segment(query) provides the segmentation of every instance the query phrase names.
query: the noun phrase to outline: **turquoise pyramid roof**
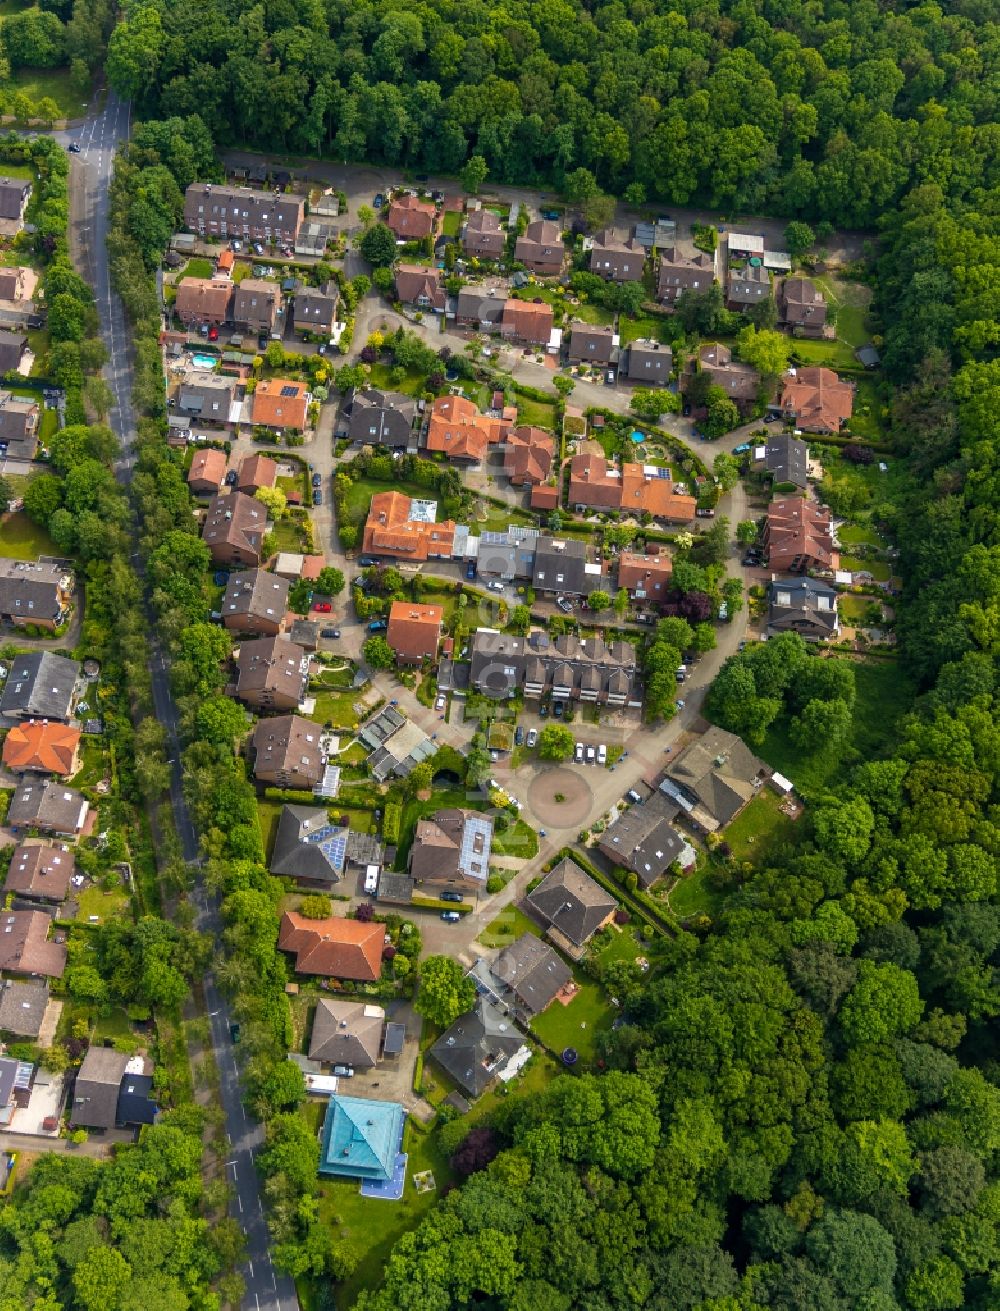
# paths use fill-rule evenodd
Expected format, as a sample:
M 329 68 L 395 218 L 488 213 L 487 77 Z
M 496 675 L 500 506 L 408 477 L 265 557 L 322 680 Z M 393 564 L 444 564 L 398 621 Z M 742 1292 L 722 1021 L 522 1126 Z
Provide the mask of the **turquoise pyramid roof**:
M 404 1111 L 399 1103 L 335 1094 L 330 1098 L 323 1128 L 319 1175 L 387 1181 L 392 1177 L 400 1144 Z

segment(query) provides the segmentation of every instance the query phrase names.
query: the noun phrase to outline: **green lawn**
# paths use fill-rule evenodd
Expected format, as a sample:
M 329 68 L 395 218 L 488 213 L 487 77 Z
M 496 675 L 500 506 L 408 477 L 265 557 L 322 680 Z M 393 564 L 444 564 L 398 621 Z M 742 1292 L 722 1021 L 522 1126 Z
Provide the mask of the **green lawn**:
M 717 915 L 723 903 L 723 895 L 711 886 L 710 879 L 713 867 L 703 860 L 692 873 L 678 879 L 667 900 L 670 908 L 678 917 L 683 918 L 703 914 L 713 917 Z
M 867 309 L 871 299 L 871 290 L 862 284 L 836 279 L 829 275 L 815 277 L 814 281 L 827 298 L 828 304 L 836 313 L 837 335 L 855 350 L 872 339 L 866 327 Z
M 297 553 L 304 550 L 304 544 L 303 533 L 298 522 L 289 517 L 285 517 L 272 524 L 268 530 L 274 536 L 275 550 L 279 552 L 283 551 Z
M 618 961 L 632 962 L 640 953 L 640 949 L 636 939 L 634 925 L 628 925 L 621 929 L 611 928 L 612 937 L 610 942 L 599 954 L 599 959 L 603 965 Z
M 548 1047 L 558 1053 L 568 1046 L 578 1050 L 581 1065 L 592 1065 L 597 1053 L 597 1038 L 600 1032 L 610 1029 L 616 1013 L 602 987 L 579 971 L 574 970 L 574 977 L 580 989 L 570 1003 L 565 1006 L 556 999 L 543 1012 L 532 1021 L 532 1029 Z
M 44 530 L 33 522 L 23 511 L 4 516 L 0 522 L 0 556 L 17 559 L 36 560 L 43 554 L 59 554 L 55 544 Z
M 845 546 L 868 545 L 881 548 L 884 544 L 880 536 L 872 526 L 860 524 L 848 524 L 844 523 L 837 531 L 838 541 Z
M 203 279 L 210 279 L 214 271 L 213 262 L 207 257 L 193 257 L 188 262 L 184 269 L 182 276 Z
M 450 237 L 457 237 L 460 231 L 462 220 L 462 216 L 459 211 L 449 210 L 444 213 L 441 226 L 442 235 Z
M 638 339 L 649 339 L 669 344 L 674 340 L 676 333 L 673 323 L 663 317 L 651 315 L 638 315 L 633 317 L 622 313 L 619 319 L 619 328 L 622 347 Z
M 402 380 L 397 382 L 392 379 L 393 370 L 386 364 L 377 363 L 370 366 L 370 382 L 371 386 L 384 390 L 397 392 L 409 395 L 415 395 L 423 391 L 425 379 L 424 375 L 414 370 L 407 370 Z
M 85 112 L 89 96 L 89 90 L 81 93 L 71 87 L 68 68 L 46 70 L 23 68 L 12 71 L 8 86 L 15 92 L 23 92 L 36 102 L 46 97 L 51 98 L 57 106 L 62 117 L 79 117 Z
M 78 923 L 88 923 L 91 916 L 97 916 L 101 924 L 111 919 L 120 917 L 127 907 L 129 902 L 128 894 L 120 888 L 104 893 L 98 886 L 94 885 L 83 890 L 79 895 L 76 919 Z
M 311 718 L 318 723 L 324 725 L 328 723 L 335 729 L 353 729 L 359 722 L 359 716 L 355 708 L 359 694 L 352 690 L 340 692 L 326 691 L 317 693 L 309 692 L 308 696 L 315 696 L 316 705 Z
M 481 809 L 485 807 L 485 799 L 482 804 L 470 796 L 464 788 L 441 789 L 435 788 L 431 797 L 424 801 L 414 798 L 409 799 L 404 805 L 395 865 L 396 870 L 406 870 L 409 851 L 413 841 L 417 821 L 441 809 L 452 807 L 461 808 Z
M 81 741 L 81 768 L 71 781 L 77 789 L 93 787 L 102 779 L 110 775 L 109 764 L 109 753 L 103 742 L 96 738 L 87 736 Z
M 264 800 L 259 800 L 258 805 L 259 822 L 265 858 L 269 860 L 277 827 L 283 807 L 283 803 Z
M 846 624 L 853 626 L 858 626 L 871 622 L 868 618 L 869 608 L 876 604 L 881 612 L 881 604 L 878 599 L 870 596 L 845 593 L 838 596 L 838 609 L 841 621 Z
M 768 853 L 774 850 L 791 836 L 793 822 L 779 811 L 781 797 L 765 786 L 724 832 L 723 837 L 731 848 L 733 858 L 739 861 L 751 860 L 758 865 L 762 863 Z M 675 910 L 679 910 L 672 897 L 671 904 Z M 762 748 L 761 755 L 767 758 Z
M 123 1009 L 119 1007 L 111 1007 L 107 1015 L 98 1015 L 95 1023 L 92 1041 L 100 1044 L 104 1039 L 108 1038 L 114 1041 L 121 1039 L 130 1039 L 134 1037 L 134 1033 L 131 1022 Z
M 848 425 L 852 433 L 874 442 L 881 442 L 886 435 L 882 420 L 883 403 L 875 379 L 868 377 L 863 377 L 856 380 L 856 392 L 852 417 Z
M 854 349 L 845 341 L 838 339 L 830 341 L 799 338 L 792 338 L 789 343 L 792 362 L 804 365 L 817 365 L 829 367 L 835 371 L 857 367 L 857 362 L 854 356 Z
M 846 765 L 857 759 L 876 759 L 893 745 L 898 720 L 911 708 L 914 692 L 911 684 L 902 670 L 893 660 L 853 661 L 857 692 L 850 734 L 845 742 L 834 746 L 824 742 L 815 752 L 807 753 L 790 742 L 786 715 L 772 725 L 758 754 L 769 764 L 790 779 L 806 800 L 841 776 Z M 725 835 L 732 845 L 731 832 L 744 819 L 746 811 Z
M 534 829 L 524 821 L 520 819 L 503 834 L 493 833 L 492 849 L 495 854 L 527 859 L 534 857 L 538 850 L 538 837 Z
M 16 163 L 4 163 L 2 167 L 3 176 L 12 178 L 29 180 L 33 183 L 37 181 L 36 171 L 30 164 Z M 12 263 L 16 265 L 23 265 L 30 262 L 21 255 L 27 256 L 27 252 L 23 252 L 11 247 Z
M 58 430 L 58 412 L 54 409 L 46 408 L 42 412 L 39 422 L 39 441 L 44 447 Z
M 892 575 L 891 565 L 885 561 L 861 559 L 861 557 L 848 554 L 840 554 L 840 568 L 854 572 L 863 570 L 869 572 L 876 581 L 888 581 Z
M 535 922 L 515 906 L 511 905 L 503 910 L 480 934 L 477 940 L 486 948 L 496 948 L 505 946 L 519 938 L 525 933 L 530 933 L 537 937 L 541 937 L 541 930 Z
M 556 414 L 555 403 L 544 403 L 518 395 L 515 397 L 518 411 L 518 423 L 526 425 L 541 427 L 551 432 L 555 430 Z

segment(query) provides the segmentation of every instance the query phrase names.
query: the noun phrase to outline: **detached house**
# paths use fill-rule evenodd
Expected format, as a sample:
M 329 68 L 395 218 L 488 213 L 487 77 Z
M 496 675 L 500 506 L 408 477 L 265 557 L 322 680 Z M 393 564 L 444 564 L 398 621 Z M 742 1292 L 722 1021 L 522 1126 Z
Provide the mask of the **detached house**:
M 627 351 L 624 377 L 629 381 L 644 387 L 665 386 L 670 382 L 673 366 L 673 355 L 670 347 L 651 340 L 635 340 L 629 346 Z
M 705 293 L 717 279 L 717 253 L 708 254 L 691 247 L 688 251 L 674 245 L 663 250 L 660 258 L 657 293 L 659 300 L 669 307 L 673 306 L 681 294 L 687 291 Z
M 679 805 L 688 823 L 704 832 L 712 832 L 729 824 L 753 798 L 766 772 L 766 767 L 746 746 L 738 736 L 713 726 L 701 737 L 680 751 L 667 766 L 667 777 L 661 785 L 661 791 Z
M 504 255 L 506 235 L 496 214 L 490 210 L 482 208 L 468 216 L 462 237 L 462 244 L 465 252 L 469 257 L 493 260 L 499 260 Z
M 250 278 L 245 279 L 236 287 L 231 314 L 232 320 L 236 326 L 257 334 L 271 334 L 276 324 L 281 307 L 281 290 L 276 282 Z
M 289 710 L 295 708 L 304 696 L 308 679 L 309 657 L 302 647 L 281 636 L 269 636 L 241 643 L 238 657 L 238 680 L 236 694 L 239 699 L 259 709 Z
M 696 498 L 689 495 L 673 482 L 668 468 L 627 461 L 619 466 L 609 463 L 603 455 L 585 451 L 570 460 L 569 504 L 581 512 L 596 508 L 613 508 L 635 517 L 647 513 L 658 519 L 670 522 L 687 523 L 695 517 Z
M 489 869 L 493 828 L 492 820 L 486 815 L 474 811 L 453 808 L 438 810 L 432 817 L 418 820 L 415 834 L 409 857 L 409 874 L 417 882 L 458 887 L 463 891 L 477 893 L 485 890 Z
M 73 576 L 60 561 L 28 561 L 0 558 L 0 619 L 18 626 L 32 624 L 51 631 L 58 627 L 67 617 L 74 585 Z
M 293 319 L 293 327 L 296 332 L 324 337 L 329 337 L 335 326 L 339 299 L 339 293 L 335 283 L 329 281 L 323 289 L 306 288 L 296 293 L 294 302 Z
M 784 279 L 779 289 L 778 302 L 779 322 L 791 331 L 793 335 L 809 338 L 819 338 L 824 336 L 828 309 L 825 297 L 810 279 L 801 277 L 789 277 Z
M 28 776 L 16 789 L 11 800 L 6 823 L 13 830 L 34 829 L 59 837 L 77 837 L 86 827 L 90 810 L 89 802 L 80 793 L 53 779 L 40 779 Z
M 277 378 L 259 380 L 252 398 L 252 425 L 270 428 L 280 433 L 291 431 L 301 433 L 308 426 L 308 411 L 310 396 L 306 382 Z
M 605 279 L 618 282 L 641 281 L 646 253 L 644 246 L 634 237 L 627 237 L 611 227 L 594 236 L 590 259 L 590 271 Z
M 33 901 L 60 903 L 68 896 L 71 878 L 76 872 L 75 859 L 72 849 L 64 845 L 39 842 L 18 844 L 12 855 L 4 886 L 6 892 Z
M 325 919 L 309 919 L 295 912 L 286 912 L 282 917 L 279 931 L 278 948 L 295 955 L 295 973 L 347 979 L 358 982 L 373 982 L 380 978 L 383 946 L 385 942 L 385 926 L 379 923 L 369 923 L 332 916 Z
M 79 756 L 80 730 L 62 723 L 45 720 L 31 720 L 13 725 L 8 732 L 3 744 L 2 758 L 4 766 L 16 774 L 30 771 L 50 774 L 71 775 L 79 769 Z
M 762 263 L 748 263 L 744 268 L 730 271 L 726 291 L 727 308 L 736 311 L 745 311 L 756 305 L 764 303 L 771 298 L 771 286 L 768 272 Z
M 259 501 L 240 492 L 215 496 L 210 502 L 201 535 L 208 546 L 213 562 L 218 565 L 241 565 L 252 567 L 260 565 L 262 546 L 267 527 L 267 511 Z
M 240 464 L 236 484 L 239 491 L 248 495 L 252 495 L 261 488 L 274 488 L 277 482 L 278 470 L 277 463 L 269 457 L 258 453 L 244 457 Z
M 204 236 L 282 243 L 294 245 L 305 217 L 305 198 L 241 187 L 212 185 L 196 182 L 188 186 L 185 193 L 184 222 L 190 230 Z
M 610 923 L 617 908 L 617 902 L 567 856 L 548 873 L 526 899 L 534 912 L 548 925 L 547 936 L 575 959 L 579 959 L 589 941 L 597 931 Z
M 472 327 L 485 332 L 496 332 L 501 326 L 508 295 L 506 288 L 488 287 L 478 285 L 462 286 L 458 294 L 456 312 L 456 321 L 459 326 Z
M 770 568 L 778 572 L 804 573 L 810 570 L 827 570 L 837 567 L 829 509 L 814 502 L 795 496 L 772 501 L 768 508 L 763 540 Z
M 67 949 L 65 945 L 48 941 L 48 933 L 53 921 L 48 914 L 40 910 L 0 911 L 0 972 L 36 977 L 61 978 L 66 967 Z
M 431 452 L 441 452 L 451 459 L 471 463 L 481 463 L 486 456 L 490 445 L 500 442 L 510 430 L 512 424 L 507 420 L 482 414 L 473 402 L 461 395 L 445 395 L 434 402 L 426 436 L 426 449 Z
M 224 626 L 232 631 L 276 636 L 281 629 L 288 608 L 289 580 L 260 569 L 253 570 L 235 573 L 230 576 L 221 606 Z
M 435 659 L 440 638 L 443 613 L 442 606 L 420 604 L 403 601 L 394 601 L 390 608 L 386 639 L 396 653 L 400 664 L 418 664 L 425 659 Z
M 395 491 L 375 494 L 372 499 L 368 517 L 364 529 L 362 548 L 365 553 L 399 559 L 405 559 L 423 562 L 429 559 L 452 559 L 456 525 L 452 520 L 436 522 L 426 509 L 428 503 L 416 501 Z
M 77 683 L 81 668 L 80 663 L 47 651 L 17 654 L 10 663 L 10 671 L 0 701 L 0 716 L 9 720 L 53 720 L 68 721 L 72 716 Z
M 720 343 L 711 343 L 700 346 L 698 360 L 700 372 L 708 376 L 712 384 L 721 388 L 736 404 L 741 413 L 745 413 L 756 401 L 761 382 L 760 375 L 749 365 L 732 360 L 732 350 Z M 686 392 L 694 375 L 693 366 L 681 375 L 681 390 Z
M 224 451 L 212 448 L 206 448 L 195 451 L 187 478 L 188 485 L 194 495 L 217 495 L 224 482 L 228 461 Z
M 437 211 L 433 203 L 420 200 L 417 196 L 407 193 L 391 201 L 386 223 L 397 239 L 405 241 L 420 240 L 432 235 L 436 225 Z
M 446 305 L 446 297 L 440 269 L 430 267 L 400 264 L 395 269 L 395 284 L 397 300 L 405 304 L 412 304 L 424 309 L 430 309 L 437 312 L 443 312 Z
M 511 1020 L 484 997 L 478 996 L 472 1010 L 459 1017 L 431 1047 L 431 1055 L 468 1096 L 474 1099 L 483 1094 L 500 1075 L 510 1061 L 524 1045 L 521 1035 Z
M 642 888 L 647 889 L 666 874 L 671 864 L 682 856 L 687 844 L 670 822 L 678 815 L 678 807 L 670 802 L 663 793 L 657 792 L 642 804 L 633 806 L 626 810 L 600 835 L 598 848 L 613 864 L 636 874 Z
M 4 374 L 18 371 L 22 360 L 29 347 L 28 337 L 23 333 L 8 331 L 0 331 L 0 373 Z M 33 402 L 29 402 L 34 408 L 36 415 L 38 407 Z M 9 399 L 13 399 L 9 393 L 0 393 Z
M 669 592 L 672 582 L 672 559 L 666 555 L 643 555 L 623 550 L 618 557 L 618 587 L 626 589 L 634 600 L 648 604 L 664 602 Z
M 808 641 L 825 641 L 837 636 L 840 627 L 837 605 L 837 593 L 821 580 L 808 577 L 774 579 L 768 589 L 769 610 L 768 617 L 769 633 L 795 632 Z
M 412 397 L 370 389 L 355 392 L 351 403 L 348 432 L 351 442 L 406 450 L 410 444 L 417 413 L 417 403 Z
M 220 326 L 228 320 L 234 285 L 228 280 L 185 277 L 177 283 L 174 307 L 175 314 L 185 326 L 215 325 Z
M 531 271 L 541 276 L 557 276 L 561 271 L 565 254 L 560 225 L 554 222 L 540 219 L 528 224 L 523 235 L 517 238 L 515 246 L 515 259 Z
M 521 425 L 507 435 L 504 459 L 504 472 L 514 486 L 533 486 L 544 482 L 549 475 L 554 457 L 555 443 L 552 435 L 537 427 Z
M 323 777 L 325 759 L 320 747 L 320 728 L 314 722 L 292 714 L 259 720 L 251 740 L 255 756 L 254 777 L 261 782 L 284 788 L 312 790 Z
M 0 177 L 0 219 L 8 221 L 17 221 L 19 225 L 23 222 L 24 215 L 32 190 L 30 182 L 24 179 L 12 179 L 8 177 Z
M 200 424 L 211 423 L 224 426 L 239 420 L 242 408 L 236 401 L 237 390 L 240 385 L 235 377 L 204 370 L 190 370 L 183 379 L 177 393 L 176 413 L 197 420 Z M 213 453 L 200 451 L 195 454 L 195 461 L 201 455 Z
M 619 340 L 612 326 L 596 326 L 582 323 L 573 325 L 568 350 L 569 361 L 573 363 L 589 363 L 605 366 L 617 359 Z
M 552 339 L 554 317 L 553 307 L 547 304 L 524 301 L 511 298 L 504 303 L 501 321 L 501 333 L 504 339 L 547 347 Z
M 784 417 L 794 422 L 801 429 L 813 433 L 836 434 L 850 418 L 853 410 L 854 392 L 853 385 L 842 380 L 830 368 L 811 366 L 789 370 L 783 377 L 779 405 Z

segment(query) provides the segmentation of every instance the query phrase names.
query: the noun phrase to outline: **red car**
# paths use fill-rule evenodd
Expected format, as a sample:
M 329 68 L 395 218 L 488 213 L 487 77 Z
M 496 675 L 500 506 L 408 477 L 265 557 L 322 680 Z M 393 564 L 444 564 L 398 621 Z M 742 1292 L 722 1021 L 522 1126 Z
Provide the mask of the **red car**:
M 318 602 L 314 604 L 314 610 L 321 613 L 332 613 L 332 605 L 328 602 Z
M 210 341 L 214 341 L 218 340 L 219 334 L 219 330 L 217 326 L 212 326 L 209 331 L 208 338 Z

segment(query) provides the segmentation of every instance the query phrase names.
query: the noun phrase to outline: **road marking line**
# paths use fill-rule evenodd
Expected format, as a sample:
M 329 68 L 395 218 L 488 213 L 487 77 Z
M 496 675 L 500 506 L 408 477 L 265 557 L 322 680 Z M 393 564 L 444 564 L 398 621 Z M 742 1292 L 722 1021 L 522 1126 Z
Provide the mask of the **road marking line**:
M 237 1200 L 240 1213 L 244 1212 L 243 1211 L 243 1207 L 242 1198 L 238 1193 Z
M 254 1277 L 254 1271 L 253 1264 L 252 1260 L 248 1260 L 248 1266 L 251 1277 Z

